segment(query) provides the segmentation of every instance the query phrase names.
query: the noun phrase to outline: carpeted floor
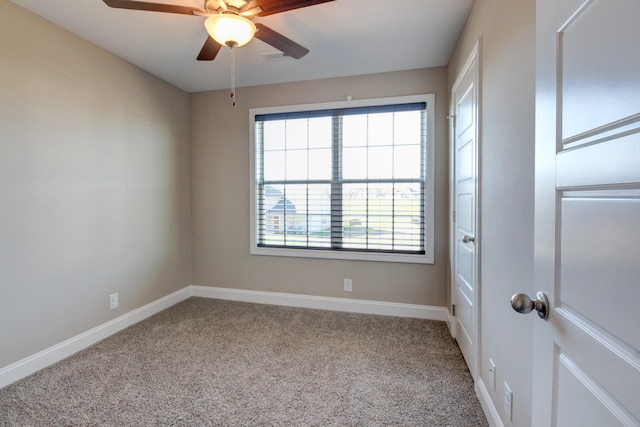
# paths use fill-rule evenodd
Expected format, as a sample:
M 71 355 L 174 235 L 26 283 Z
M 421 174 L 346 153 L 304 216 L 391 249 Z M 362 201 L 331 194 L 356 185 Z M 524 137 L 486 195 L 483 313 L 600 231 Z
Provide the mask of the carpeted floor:
M 487 422 L 473 390 L 473 383 L 459 350 L 443 322 L 272 306 L 196 298 L 191 298 L 27 378 L 0 389 L 0 425 L 5 426 L 387 426 L 486 426 Z

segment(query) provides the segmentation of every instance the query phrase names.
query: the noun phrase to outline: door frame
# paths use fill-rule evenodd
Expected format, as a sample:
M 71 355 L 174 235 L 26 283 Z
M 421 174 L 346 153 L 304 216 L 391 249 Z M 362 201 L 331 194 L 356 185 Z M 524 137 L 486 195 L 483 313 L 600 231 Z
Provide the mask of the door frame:
M 455 148 L 455 99 L 454 95 L 458 87 L 469 72 L 474 62 L 476 63 L 476 73 L 474 77 L 476 84 L 475 135 L 476 145 L 474 163 L 476 173 L 475 194 L 475 268 L 474 317 L 473 343 L 474 349 L 471 361 L 468 361 L 468 366 L 474 381 L 479 377 L 478 362 L 480 358 L 480 347 L 481 332 L 479 324 L 481 310 L 479 297 L 481 288 L 480 271 L 481 249 L 482 243 L 480 222 L 481 174 L 481 116 L 482 95 L 481 90 L 481 54 L 482 38 L 479 38 L 471 49 L 464 66 L 456 78 L 451 90 L 450 96 L 448 121 L 449 131 L 449 224 L 449 264 L 450 304 L 449 308 L 450 318 L 449 324 L 452 338 L 457 338 L 457 323 L 456 318 L 453 314 L 453 307 L 456 303 L 455 268 L 456 235 L 454 218 L 456 189 L 455 180 L 456 163 Z

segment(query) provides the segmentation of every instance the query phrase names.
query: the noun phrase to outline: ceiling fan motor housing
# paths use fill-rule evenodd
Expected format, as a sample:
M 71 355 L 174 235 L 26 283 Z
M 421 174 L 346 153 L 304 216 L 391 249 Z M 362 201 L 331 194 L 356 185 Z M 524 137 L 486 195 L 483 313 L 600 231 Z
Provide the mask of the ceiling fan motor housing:
M 247 5 L 248 1 L 244 0 L 204 0 L 204 10 L 209 13 L 212 13 L 226 11 L 230 11 L 235 13 L 239 13 L 241 9 Z

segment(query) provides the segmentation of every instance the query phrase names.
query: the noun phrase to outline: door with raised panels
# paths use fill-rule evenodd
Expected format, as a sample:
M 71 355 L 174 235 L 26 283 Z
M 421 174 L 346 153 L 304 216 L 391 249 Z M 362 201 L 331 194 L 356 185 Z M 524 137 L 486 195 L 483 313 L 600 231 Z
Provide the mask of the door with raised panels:
M 455 305 L 455 337 L 464 356 L 472 376 L 476 378 L 477 364 L 477 254 L 477 182 L 478 172 L 477 168 L 478 110 L 478 46 L 473 51 L 460 76 L 452 87 L 453 147 L 453 207 L 454 211 L 453 228 L 453 291 L 452 300 Z
M 549 298 L 550 311 L 548 320 L 534 318 L 533 425 L 541 426 L 636 426 L 640 423 L 640 159 L 640 0 L 537 0 L 536 163 L 535 288 L 531 291 L 543 291 Z

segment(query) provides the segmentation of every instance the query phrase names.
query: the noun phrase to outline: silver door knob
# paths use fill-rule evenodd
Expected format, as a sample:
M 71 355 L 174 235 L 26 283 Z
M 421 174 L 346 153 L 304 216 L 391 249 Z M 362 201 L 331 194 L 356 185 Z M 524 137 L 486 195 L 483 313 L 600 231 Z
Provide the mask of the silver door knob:
M 549 304 L 548 297 L 542 292 L 537 292 L 535 301 L 525 294 L 516 294 L 511 297 L 511 304 L 512 308 L 519 313 L 526 314 L 534 310 L 535 309 L 538 313 L 539 317 L 545 320 L 549 318 Z
M 465 235 L 462 240 L 465 243 L 475 242 L 475 238 L 467 235 Z

